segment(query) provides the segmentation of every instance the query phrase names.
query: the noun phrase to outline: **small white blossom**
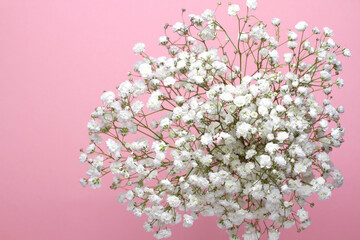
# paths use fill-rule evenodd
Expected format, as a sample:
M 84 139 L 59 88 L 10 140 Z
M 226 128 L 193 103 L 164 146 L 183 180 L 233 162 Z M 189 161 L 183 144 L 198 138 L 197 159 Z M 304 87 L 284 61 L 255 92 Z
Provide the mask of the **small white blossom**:
M 303 209 L 299 209 L 297 212 L 297 216 L 298 216 L 300 221 L 303 222 L 308 219 L 308 212 L 306 211 L 302 208 Z
M 206 133 L 201 137 L 201 144 L 206 145 L 208 145 L 212 143 L 213 141 L 213 139 L 211 135 L 212 134 Z
M 167 36 L 161 36 L 158 41 L 159 44 L 162 45 L 166 45 L 169 41 L 169 40 Z
M 142 77 L 146 78 L 152 74 L 152 69 L 150 65 L 146 63 L 144 63 L 139 66 L 139 71 Z
M 236 16 L 240 9 L 239 5 L 235 4 L 231 4 L 228 8 L 228 15 L 231 16 Z
M 173 27 L 173 31 L 179 33 L 177 34 L 182 35 L 186 33 L 188 28 L 185 24 L 181 22 L 178 22 L 174 24 Z
M 157 239 L 169 238 L 171 235 L 171 230 L 169 229 L 163 229 L 161 230 L 160 230 L 154 234 L 154 237 Z
M 292 60 L 294 56 L 294 54 L 292 53 L 285 53 L 284 55 L 284 59 L 286 63 L 290 63 Z
M 114 93 L 110 91 L 107 91 L 103 93 L 101 97 L 101 99 L 104 104 L 105 105 L 109 105 L 113 102 L 115 98 L 115 94 Z
M 179 198 L 175 196 L 168 196 L 167 199 L 167 201 L 171 207 L 175 208 L 179 206 L 181 202 Z
M 256 10 L 257 6 L 257 0 L 247 0 L 246 4 L 248 5 L 246 6 L 252 10 Z
M 351 51 L 348 49 L 344 49 L 343 51 L 343 55 L 347 57 L 351 57 Z
M 174 85 L 174 84 L 176 80 L 172 77 L 166 77 L 168 78 L 164 79 L 164 86 L 167 86 Z
M 189 215 L 185 214 L 183 216 L 183 226 L 186 227 L 191 227 L 193 225 L 194 221 L 193 217 Z
M 327 37 L 333 36 L 334 32 L 333 34 L 333 30 L 329 29 L 331 28 L 325 27 L 324 26 L 323 30 L 326 37 Z
M 271 21 L 271 23 L 275 26 L 279 26 L 281 24 L 281 20 L 278 18 L 273 18 Z
M 121 146 L 120 143 L 117 142 L 112 139 L 109 138 L 106 142 L 106 144 L 108 148 L 109 153 L 115 153 L 121 150 Z
M 308 28 L 308 24 L 304 21 L 299 21 L 301 22 L 297 23 L 295 27 L 297 31 L 304 31 Z
M 143 43 L 137 43 L 133 48 L 133 50 L 135 54 L 139 54 L 145 52 L 145 44 Z

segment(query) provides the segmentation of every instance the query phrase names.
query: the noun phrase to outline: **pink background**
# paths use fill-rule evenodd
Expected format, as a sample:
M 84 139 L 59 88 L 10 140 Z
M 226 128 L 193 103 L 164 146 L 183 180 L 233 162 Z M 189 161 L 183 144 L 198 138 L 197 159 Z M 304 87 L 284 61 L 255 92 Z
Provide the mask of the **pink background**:
M 157 56 L 164 51 L 156 45 L 158 37 L 163 34 L 163 26 L 165 22 L 173 23 L 180 20 L 181 8 L 186 8 L 188 13 L 201 13 L 207 8 L 215 9 L 217 0 L 150 0 L 107 0 L 103 1 L 85 0 L 0 0 L 0 108 L 1 114 L 0 129 L 1 135 L 0 154 L 1 168 L 0 195 L 0 239 L 8 240 L 77 239 L 122 239 L 126 240 L 153 239 L 152 233 L 146 233 L 142 228 L 142 219 L 137 219 L 121 205 L 116 202 L 117 193 L 106 186 L 98 190 L 84 189 L 78 182 L 80 177 L 85 176 L 86 167 L 78 162 L 79 149 L 88 143 L 86 124 L 93 109 L 100 104 L 100 96 L 103 90 L 115 90 L 115 86 L 126 79 L 126 73 L 138 58 L 131 53 L 134 42 L 145 41 L 149 55 Z M 344 105 L 346 112 L 341 120 L 346 129 L 345 143 L 342 148 L 335 150 L 332 154 L 336 167 L 340 169 L 345 177 L 344 187 L 334 191 L 329 201 L 317 202 L 311 213 L 313 224 L 301 234 L 296 233 L 296 228 L 282 232 L 281 239 L 360 239 L 359 174 L 360 166 L 359 151 L 359 96 L 360 82 L 358 78 L 360 46 L 359 42 L 360 0 L 260 0 L 256 15 L 268 22 L 274 16 L 283 20 L 285 29 L 293 26 L 300 20 L 306 20 L 311 27 L 332 27 L 335 32 L 335 40 L 352 50 L 353 58 L 343 60 L 345 87 L 335 93 L 335 103 Z M 229 239 L 223 230 L 218 229 L 214 218 L 200 218 L 191 229 L 183 229 L 180 224 L 173 228 L 173 239 Z M 243 9 L 245 0 L 236 0 L 240 4 Z M 222 6 L 222 12 L 226 12 L 226 6 Z

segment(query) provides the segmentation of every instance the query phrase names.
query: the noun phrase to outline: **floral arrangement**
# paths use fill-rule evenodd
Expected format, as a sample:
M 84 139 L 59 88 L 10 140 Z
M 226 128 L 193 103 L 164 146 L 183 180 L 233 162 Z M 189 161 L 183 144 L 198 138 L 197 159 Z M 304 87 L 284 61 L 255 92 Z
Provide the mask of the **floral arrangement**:
M 171 237 L 170 225 L 182 223 L 184 227 L 191 227 L 198 216 L 218 216 L 217 225 L 225 229 L 231 239 L 259 239 L 263 234 L 272 240 L 280 238 L 280 228 L 289 228 L 295 225 L 299 232 L 311 224 L 307 208 L 315 205 L 307 199 L 315 193 L 321 201 L 329 199 L 333 189 L 343 185 L 343 177 L 330 160 L 329 153 L 343 142 L 344 128 L 340 126 L 339 115 L 345 111 L 342 105 L 336 108 L 331 105 L 331 94 L 334 87 L 342 88 L 344 81 L 336 76 L 343 68 L 339 56 L 351 56 L 350 50 L 341 47 L 332 39 L 333 31 L 329 28 L 307 30 L 309 25 L 303 21 L 296 24 L 294 31 L 288 30 L 285 40 L 280 37 L 280 19 L 274 18 L 269 26 L 250 13 L 257 8 L 257 0 L 247 0 L 246 16 L 239 16 L 240 5 L 229 3 L 228 14 L 235 22 L 237 36 L 233 37 L 216 18 L 216 11 L 207 10 L 200 15 L 189 14 L 189 20 L 165 25 L 165 35 L 159 38 L 159 44 L 167 49 L 168 55 L 157 58 L 146 55 L 144 43 L 137 43 L 132 50 L 143 58 L 133 66 L 133 71 L 128 73 L 129 78 L 118 87 L 118 92 L 106 91 L 101 96 L 103 105 L 95 109 L 88 124 L 90 143 L 80 156 L 80 162 L 89 164 L 88 177 L 80 180 L 84 187 L 89 184 L 91 188 L 100 188 L 103 176 L 113 174 L 111 189 L 119 189 L 118 202 L 127 204 L 127 209 L 137 217 L 148 215 L 143 227 L 158 239 Z M 243 225 L 245 230 L 240 234 L 239 228 Z

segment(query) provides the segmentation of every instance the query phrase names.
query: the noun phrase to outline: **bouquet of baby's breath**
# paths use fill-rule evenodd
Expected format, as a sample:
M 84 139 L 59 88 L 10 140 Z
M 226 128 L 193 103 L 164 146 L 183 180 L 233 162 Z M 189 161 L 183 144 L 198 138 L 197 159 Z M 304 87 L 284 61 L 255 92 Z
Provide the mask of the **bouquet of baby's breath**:
M 307 200 L 315 192 L 320 200 L 328 200 L 334 188 L 342 185 L 343 177 L 330 160 L 329 152 L 343 143 L 344 128 L 340 124 L 338 115 L 344 111 L 342 105 L 336 108 L 331 105 L 331 94 L 333 87 L 343 87 L 343 79 L 336 77 L 343 68 L 338 57 L 351 55 L 349 50 L 342 48 L 332 39 L 333 31 L 328 28 L 307 30 L 308 24 L 302 21 L 297 24 L 294 31 L 289 30 L 285 39 L 280 38 L 280 19 L 274 18 L 269 26 L 250 13 L 257 8 L 257 0 L 247 0 L 247 15 L 239 16 L 240 7 L 235 4 L 229 4 L 228 13 L 233 18 L 237 36 L 233 38 L 215 16 L 216 11 L 207 10 L 201 15 L 189 15 L 189 20 L 165 26 L 165 35 L 159 38 L 159 44 L 167 48 L 168 56 L 156 58 L 146 55 L 144 43 L 137 43 L 133 50 L 143 58 L 134 65 L 133 72 L 128 73 L 129 79 L 119 85 L 117 94 L 110 91 L 104 92 L 101 97 L 103 105 L 95 109 L 88 124 L 90 143 L 80 156 L 80 161 L 89 163 L 88 177 L 80 180 L 82 184 L 98 189 L 101 185 L 101 178 L 109 174 L 113 174 L 113 182 L 109 188 L 119 190 L 118 202 L 127 204 L 129 210 L 139 217 L 145 213 L 148 217 L 144 225 L 146 231 L 154 231 L 155 238 L 168 238 L 172 234 L 168 226 L 183 222 L 183 227 L 190 227 L 200 215 L 218 217 L 218 227 L 226 229 L 231 239 L 259 239 L 264 233 L 270 239 L 279 239 L 279 229 L 295 226 L 300 231 L 311 224 L 306 207 L 315 205 Z M 238 229 L 242 225 L 246 227 L 244 231 Z

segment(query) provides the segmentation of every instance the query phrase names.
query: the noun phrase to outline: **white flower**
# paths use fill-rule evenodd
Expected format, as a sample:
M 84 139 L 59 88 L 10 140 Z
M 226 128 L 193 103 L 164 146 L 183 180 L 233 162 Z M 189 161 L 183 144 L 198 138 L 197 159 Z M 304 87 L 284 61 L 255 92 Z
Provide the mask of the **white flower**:
M 257 152 L 256 150 L 252 149 L 248 150 L 246 153 L 246 157 L 244 158 L 248 159 L 252 158 Z
M 270 156 L 266 155 L 260 155 L 259 158 L 260 167 L 263 168 L 269 168 L 273 165 L 272 164 Z
M 146 91 L 146 86 L 144 81 L 140 80 L 136 80 L 133 85 L 133 96 L 136 97 L 139 95 L 144 94 Z
M 249 37 L 248 34 L 244 33 L 240 33 L 242 34 L 239 33 L 239 39 L 241 42 L 247 42 Z
M 312 30 L 314 34 L 320 34 L 321 33 L 319 29 L 316 27 L 314 27 L 313 30 Z
M 273 189 L 269 195 L 267 195 L 267 201 L 273 203 L 279 203 L 282 198 L 282 195 L 281 195 L 279 190 L 277 189 Z
M 300 221 L 303 222 L 308 219 L 308 212 L 306 211 L 302 208 L 297 211 L 297 216 L 298 216 Z
M 295 41 L 290 41 L 292 40 L 288 41 L 287 45 L 289 49 L 293 49 L 292 50 L 296 48 L 297 46 L 297 42 Z
M 258 108 L 258 112 L 261 116 L 265 116 L 268 115 L 268 109 L 264 106 L 259 106 Z
M 98 122 L 92 119 L 92 120 L 89 121 L 87 125 L 88 130 L 94 132 L 99 132 L 101 129 L 101 124 Z
M 343 55 L 347 57 L 350 57 L 351 55 L 351 51 L 348 49 L 343 49 Z
M 319 200 L 328 200 L 331 195 L 331 190 L 326 186 L 322 186 L 318 192 L 317 191 L 319 198 Z
M 200 161 L 203 165 L 207 166 L 211 166 L 210 165 L 212 162 L 212 155 L 206 155 L 202 157 L 201 157 Z
M 323 152 L 320 153 L 316 155 L 316 159 L 317 159 L 322 162 L 326 162 L 330 161 L 330 157 L 327 153 Z
M 165 129 L 169 128 L 169 127 L 172 123 L 172 122 L 169 118 L 165 118 L 161 120 L 159 124 L 159 125 L 161 129 Z
M 294 32 L 293 31 L 289 31 L 288 34 L 288 39 L 291 41 L 296 41 L 298 39 L 298 35 Z
M 284 224 L 284 228 L 291 228 L 294 224 L 295 226 L 295 220 L 293 219 L 289 220 L 288 220 L 283 223 Z
M 250 8 L 252 10 L 256 10 L 257 6 L 257 0 L 247 0 L 247 4 L 246 2 L 248 8 Z
M 158 43 L 161 45 L 166 45 L 169 41 L 168 37 L 166 36 L 163 36 L 159 37 Z
M 279 166 L 284 167 L 285 167 L 287 163 L 283 156 L 279 155 L 277 155 L 276 157 L 275 155 L 274 162 L 277 163 Z
M 306 167 L 302 162 L 297 162 L 294 167 L 294 170 L 295 174 L 305 173 L 307 168 Z
M 121 174 L 122 170 L 122 163 L 118 161 L 115 161 L 111 163 L 110 166 L 110 171 L 113 173 L 111 174 L 117 175 Z
M 132 113 L 130 111 L 124 110 L 120 110 L 117 116 L 117 117 L 119 121 L 124 122 L 130 121 L 132 118 Z
M 104 158 L 101 156 L 97 156 L 95 159 L 94 158 L 92 163 L 95 168 L 99 168 L 103 167 L 103 162 Z
M 107 91 L 103 93 L 101 97 L 101 99 L 104 105 L 109 105 L 113 102 L 115 98 L 115 94 L 114 93 L 110 91 Z
M 185 214 L 183 216 L 183 226 L 186 227 L 191 227 L 193 225 L 194 221 L 193 217 L 189 215 Z
M 80 182 L 83 187 L 86 187 L 88 183 L 88 180 L 83 178 L 79 180 L 81 181 Z
M 336 85 L 340 88 L 342 88 L 344 84 L 344 80 L 340 78 L 338 78 L 335 82 Z
M 168 196 L 167 199 L 167 201 L 172 208 L 175 208 L 179 206 L 181 202 L 179 198 L 175 196 Z
M 339 139 L 344 135 L 345 129 L 343 128 L 336 128 L 334 129 L 335 128 L 331 129 L 331 135 L 334 139 L 338 140 Z
M 278 64 L 279 60 L 279 55 L 277 50 L 273 50 L 269 52 L 269 57 L 270 55 L 273 65 L 274 65 Z
M 269 39 L 269 35 L 267 33 L 265 29 L 265 27 L 262 23 L 261 25 L 252 27 L 250 32 L 250 36 L 255 40 L 265 39 L 265 40 Z
M 201 138 L 201 144 L 206 145 L 208 145 L 212 143 L 213 141 L 212 135 L 209 133 L 205 133 Z
M 268 143 L 267 143 L 265 147 L 265 151 L 269 153 L 271 155 L 275 153 L 276 151 L 280 149 L 280 146 L 277 144 L 275 144 L 271 142 L 270 142 Z
M 109 153 L 115 153 L 121 150 L 121 146 L 120 143 L 117 142 L 112 139 L 109 138 L 106 142 L 106 145 L 108 149 Z
M 168 77 L 164 79 L 164 86 L 167 86 L 174 85 L 176 81 L 175 78 L 171 77 Z
M 90 154 L 91 153 L 95 150 L 95 144 L 91 143 L 91 145 L 90 143 L 86 150 L 86 153 Z
M 278 240 L 280 236 L 280 232 L 275 229 L 273 230 L 272 230 L 268 232 L 269 240 Z
M 220 99 L 226 102 L 229 102 L 233 100 L 233 98 L 232 94 L 228 92 L 225 92 L 220 95 Z
M 246 101 L 245 96 L 239 96 L 237 97 L 233 100 L 233 101 L 236 106 L 240 107 L 245 105 L 246 103 Z
M 204 20 L 202 16 L 194 15 L 195 14 L 190 14 L 189 17 L 190 21 L 196 26 L 201 26 L 203 24 Z
M 304 21 L 299 21 L 301 22 L 297 23 L 295 27 L 297 31 L 304 31 L 308 28 L 308 24 Z
M 337 109 L 338 112 L 340 113 L 344 113 L 344 107 L 343 106 L 339 106 Z
M 241 187 L 239 181 L 237 181 L 230 179 L 232 180 L 227 180 L 225 183 L 225 189 L 227 193 L 236 193 L 240 191 Z
M 333 36 L 334 32 L 333 34 L 333 30 L 329 29 L 331 28 L 325 27 L 324 26 L 323 30 L 326 37 L 327 37 Z
M 294 56 L 294 54 L 292 53 L 285 53 L 284 55 L 284 59 L 286 63 L 290 63 L 292 60 Z
M 154 237 L 157 239 L 169 238 L 171 235 L 172 234 L 170 229 L 162 229 L 158 231 L 154 234 Z
M 187 203 L 187 206 L 191 208 L 196 206 L 198 203 L 198 199 L 197 197 L 193 195 L 189 195 L 188 199 L 189 199 Z
M 137 43 L 133 48 L 133 50 L 135 54 L 139 54 L 145 52 L 145 44 L 143 43 Z
M 238 138 L 242 137 L 246 138 L 251 128 L 251 125 L 247 123 L 243 123 L 239 124 L 236 130 L 236 135 Z
M 202 15 L 202 16 L 206 21 L 210 21 L 212 20 L 214 16 L 214 12 L 208 9 L 206 9 Z
M 143 226 L 146 232 L 152 232 L 153 230 L 152 226 L 147 222 L 145 222 L 144 221 Z
M 185 102 L 185 98 L 182 96 L 176 96 L 174 99 L 177 104 L 180 105 Z
M 136 207 L 133 211 L 134 216 L 139 217 L 137 218 L 141 217 L 142 213 L 141 209 L 137 208 Z
M 178 22 L 174 24 L 173 27 L 173 31 L 179 33 L 177 34 L 182 35 L 186 33 L 188 28 L 185 24 L 181 22 Z
M 286 132 L 281 131 L 283 132 L 278 132 L 277 135 L 276 139 L 280 142 L 282 142 L 286 140 L 289 136 L 290 135 Z
M 152 73 L 152 69 L 150 65 L 146 63 L 144 63 L 139 66 L 139 71 L 142 77 L 145 78 L 149 77 Z
M 281 24 L 281 20 L 278 18 L 273 18 L 271 21 L 271 23 L 275 26 L 279 26 Z
M 268 56 L 269 52 L 270 51 L 266 48 L 262 48 L 259 52 L 260 55 L 265 58 Z
M 160 203 L 162 199 L 163 198 L 161 198 L 157 195 L 153 194 L 149 196 L 149 198 L 150 202 L 154 205 L 156 205 L 160 204 Z
M 90 185 L 90 186 L 92 189 L 96 189 L 101 187 L 101 178 L 94 177 L 90 177 L 88 181 Z
M 335 48 L 336 46 L 336 44 L 333 39 L 329 38 L 327 41 L 328 46 L 331 48 Z
M 227 69 L 226 63 L 225 65 L 224 63 L 217 61 L 216 61 L 212 63 L 212 65 L 215 71 L 216 75 L 220 76 L 225 74 Z
M 236 16 L 240 9 L 239 5 L 235 4 L 231 4 L 228 8 L 228 15 L 231 16 Z
M 79 158 L 80 163 L 84 163 L 87 159 L 87 155 L 84 153 L 82 153 Z
M 159 96 L 163 95 L 161 93 L 161 92 L 156 91 L 151 94 L 151 96 L 148 100 L 147 104 L 147 108 L 150 110 L 155 110 L 155 111 L 160 109 L 162 103 L 159 99 Z
M 328 126 L 328 121 L 324 119 L 321 119 L 319 122 L 319 126 L 322 128 L 326 129 Z
M 132 92 L 133 91 L 132 86 L 132 84 L 128 81 L 124 81 L 126 82 L 121 83 L 118 89 L 119 91 L 119 95 L 124 98 L 125 97 L 129 96 Z
M 131 108 L 134 113 L 137 114 L 141 111 L 144 105 L 144 104 L 143 102 L 138 100 L 139 101 L 137 101 L 133 103 Z

